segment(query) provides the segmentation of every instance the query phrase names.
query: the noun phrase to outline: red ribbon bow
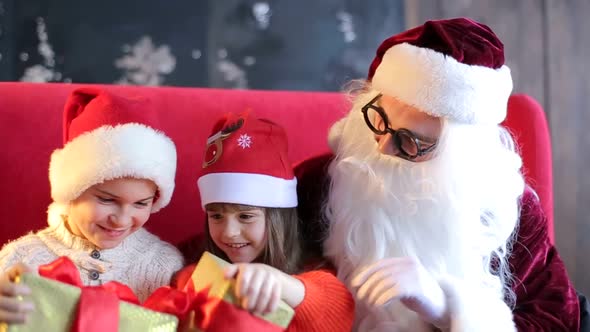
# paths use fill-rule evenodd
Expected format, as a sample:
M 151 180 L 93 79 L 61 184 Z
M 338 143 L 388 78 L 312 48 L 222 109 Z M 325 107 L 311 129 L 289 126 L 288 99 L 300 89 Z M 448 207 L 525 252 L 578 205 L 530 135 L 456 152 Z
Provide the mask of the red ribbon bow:
M 182 291 L 168 287 L 160 287 L 143 303 L 144 307 L 153 310 L 175 315 L 184 327 L 193 326 L 207 332 L 219 332 L 230 331 L 241 332 L 250 331 L 273 332 L 283 331 L 282 328 L 253 315 L 250 313 L 234 305 L 221 299 L 208 296 L 208 288 L 197 292 L 192 287 L 188 287 L 185 291 Z M 195 318 L 191 317 L 193 312 Z
M 43 265 L 39 267 L 39 274 L 43 277 L 55 280 L 81 288 L 81 293 L 78 304 L 78 310 L 71 332 L 91 332 L 118 331 L 119 313 L 119 301 L 121 300 L 135 304 L 139 304 L 139 301 L 131 289 L 125 285 L 118 282 L 112 281 L 100 286 L 83 286 L 78 269 L 72 261 L 66 257 L 62 257 L 49 264 Z M 100 316 L 100 320 L 96 319 Z

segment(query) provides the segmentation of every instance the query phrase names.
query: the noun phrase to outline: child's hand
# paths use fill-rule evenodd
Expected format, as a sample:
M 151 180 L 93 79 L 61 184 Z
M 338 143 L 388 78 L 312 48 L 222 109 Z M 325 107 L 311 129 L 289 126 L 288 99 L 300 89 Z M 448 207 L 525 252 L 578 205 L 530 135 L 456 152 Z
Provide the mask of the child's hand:
M 282 287 L 281 278 L 282 273 L 270 266 L 264 264 L 250 263 L 234 264 L 225 269 L 225 274 L 226 278 L 236 278 L 236 295 L 240 301 L 242 308 L 258 314 L 266 314 L 275 311 L 281 298 Z
M 0 275 L 0 322 L 11 324 L 21 324 L 26 322 L 28 314 L 34 310 L 33 303 L 20 300 L 16 297 L 30 294 L 30 290 L 25 284 L 18 284 L 13 282 L 15 278 L 23 273 L 30 272 L 29 268 L 20 262 L 8 269 L 4 274 Z

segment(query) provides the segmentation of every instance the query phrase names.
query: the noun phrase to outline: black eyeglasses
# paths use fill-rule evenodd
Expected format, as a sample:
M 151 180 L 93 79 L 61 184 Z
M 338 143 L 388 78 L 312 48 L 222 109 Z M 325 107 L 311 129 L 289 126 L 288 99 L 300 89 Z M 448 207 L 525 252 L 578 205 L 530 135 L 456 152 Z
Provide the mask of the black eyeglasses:
M 398 156 L 407 160 L 413 160 L 418 157 L 422 156 L 434 150 L 437 144 L 437 141 L 425 148 L 421 148 L 421 142 L 412 131 L 404 128 L 401 128 L 397 130 L 390 128 L 389 120 L 385 111 L 382 107 L 375 105 L 375 102 L 381 98 L 382 94 L 379 94 L 365 105 L 361 109 L 363 113 L 366 124 L 376 135 L 384 135 L 388 133 L 392 135 L 392 141 L 399 152 Z

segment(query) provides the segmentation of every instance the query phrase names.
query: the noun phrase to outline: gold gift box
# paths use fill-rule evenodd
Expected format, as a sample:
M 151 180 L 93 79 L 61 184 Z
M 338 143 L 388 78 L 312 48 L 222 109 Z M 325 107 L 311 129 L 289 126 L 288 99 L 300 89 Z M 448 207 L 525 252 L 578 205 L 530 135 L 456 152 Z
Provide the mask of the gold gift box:
M 225 279 L 223 269 L 230 264 L 222 259 L 206 251 L 199 261 L 191 277 L 195 290 L 199 291 L 209 287 L 209 296 L 220 298 L 237 306 L 239 302 L 235 296 L 235 280 Z M 286 329 L 294 316 L 294 310 L 283 301 L 279 301 L 278 309 L 271 313 L 263 315 L 255 315 L 265 320 Z
M 24 296 L 23 299 L 34 303 L 35 309 L 29 316 L 26 324 L 8 325 L 8 332 L 21 332 L 58 331 L 69 332 L 75 319 L 77 312 L 78 300 L 81 292 L 81 288 L 28 273 L 20 276 L 20 281 L 28 286 L 31 290 L 31 295 Z M 154 311 L 120 300 L 119 309 L 119 331 L 130 332 L 175 332 L 179 321 L 175 316 Z M 93 317 L 97 324 L 100 324 L 101 317 Z

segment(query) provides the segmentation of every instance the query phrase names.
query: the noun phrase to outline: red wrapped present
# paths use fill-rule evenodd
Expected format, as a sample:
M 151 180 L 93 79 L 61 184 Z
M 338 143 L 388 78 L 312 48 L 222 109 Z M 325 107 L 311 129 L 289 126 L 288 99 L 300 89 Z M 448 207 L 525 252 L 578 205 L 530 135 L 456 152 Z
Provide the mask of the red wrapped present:
M 195 291 L 192 287 L 182 291 L 168 287 L 161 287 L 154 292 L 144 303 L 144 307 L 157 311 L 175 315 L 181 321 L 179 331 L 184 331 L 223 332 L 227 331 L 238 332 L 254 331 L 261 332 L 275 332 L 284 331 L 284 329 L 263 319 L 253 315 L 249 312 L 219 298 L 208 295 L 208 289 L 204 289 L 200 291 Z

